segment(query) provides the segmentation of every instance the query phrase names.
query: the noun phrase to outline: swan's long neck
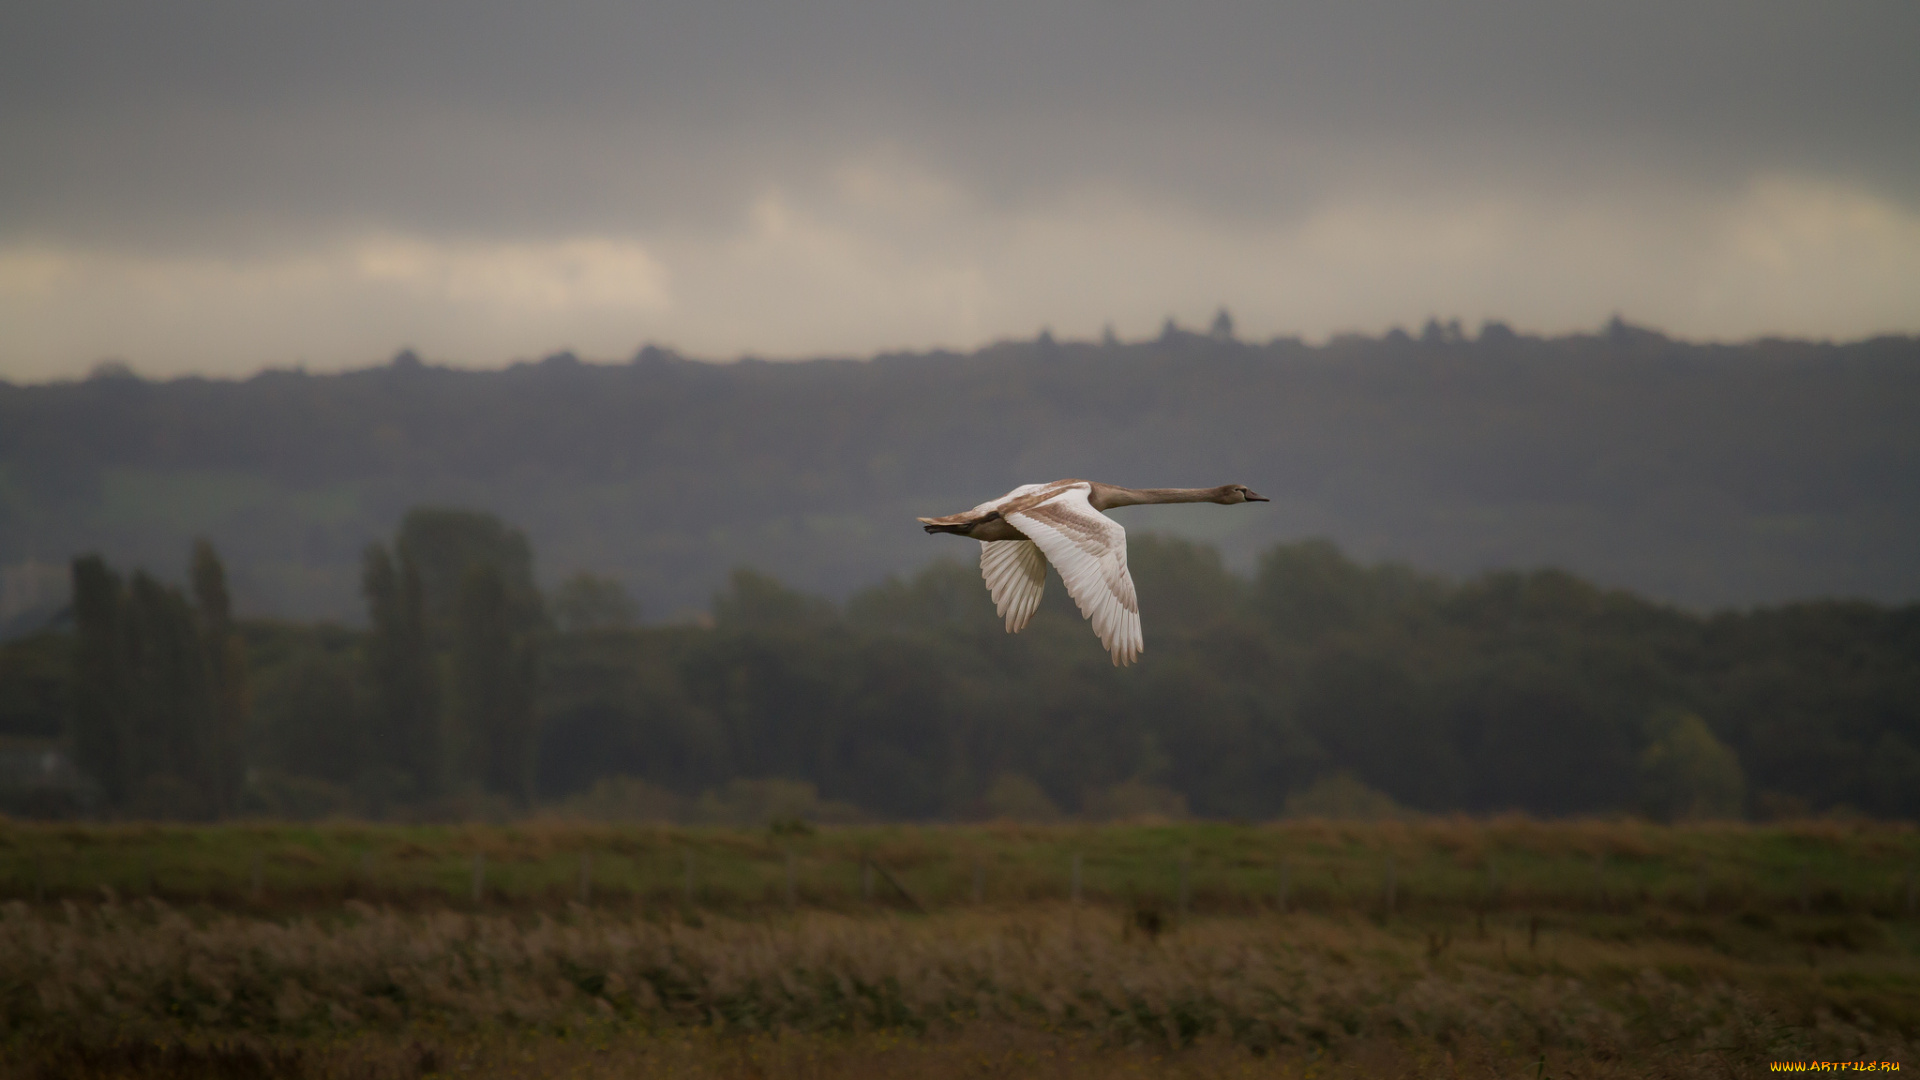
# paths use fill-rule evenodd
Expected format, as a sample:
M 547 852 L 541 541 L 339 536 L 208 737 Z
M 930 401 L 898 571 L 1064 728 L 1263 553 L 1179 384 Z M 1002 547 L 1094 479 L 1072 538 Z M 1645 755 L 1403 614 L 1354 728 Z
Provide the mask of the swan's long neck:
M 1222 499 L 1230 487 L 1134 489 L 1094 483 L 1090 501 L 1097 509 L 1104 510 L 1117 507 L 1150 504 L 1212 502 Z

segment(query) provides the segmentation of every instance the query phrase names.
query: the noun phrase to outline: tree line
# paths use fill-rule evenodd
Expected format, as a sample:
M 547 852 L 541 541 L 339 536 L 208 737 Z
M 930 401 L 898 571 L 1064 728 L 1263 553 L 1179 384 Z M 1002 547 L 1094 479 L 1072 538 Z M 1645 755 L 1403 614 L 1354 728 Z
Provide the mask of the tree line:
M 97 784 L 106 806 L 124 813 L 200 817 L 231 815 L 240 809 L 244 765 L 242 750 L 249 710 L 246 652 L 233 624 L 224 568 L 212 545 L 202 540 L 194 545 L 190 567 L 191 598 L 138 569 L 125 580 L 96 554 L 73 562 L 72 692 L 69 743 L 76 764 Z
M 59 708 L 58 727 L 111 813 L 457 816 L 556 806 L 606 816 L 726 816 L 725 807 L 780 805 L 785 813 L 905 819 L 1165 815 L 1258 819 L 1293 812 L 1639 813 L 1661 818 L 1776 816 L 1844 810 L 1905 819 L 1920 815 L 1920 607 L 1829 600 L 1703 615 L 1545 569 L 1452 579 L 1389 563 L 1361 565 L 1324 540 L 1273 545 L 1242 575 L 1208 546 L 1138 533 L 1129 544 L 1149 645 L 1141 665 L 1114 670 L 1055 580 L 1028 630 L 1006 636 L 972 564 L 947 560 L 874 584 L 839 605 L 748 569 L 736 570 L 703 622 L 643 626 L 617 581 L 580 574 L 543 597 L 526 536 L 486 513 L 418 508 L 362 558 L 365 628 L 230 618 L 217 555 L 195 548 L 190 596 L 137 571 L 125 582 L 95 556 L 74 562 L 75 631 L 0 647 L 0 724 Z M 70 691 L 57 703 L 44 674 L 70 663 Z
M 123 373 L 35 386 L 0 385 L 0 567 L 104 548 L 135 564 L 170 566 L 196 535 L 216 536 L 252 611 L 359 623 L 361 550 L 407 507 L 429 501 L 481 506 L 527 529 L 547 565 L 614 573 L 656 617 L 705 608 L 731 568 L 744 563 L 840 601 L 890 573 L 910 573 L 929 556 L 914 516 L 946 513 L 1021 482 L 1077 475 L 1144 487 L 1243 482 L 1276 499 L 1274 510 L 1208 528 L 1205 510 L 1166 525 L 1205 534 L 1243 568 L 1271 543 L 1310 528 L 1367 551 L 1465 575 L 1487 566 L 1490 551 L 1521 565 L 1557 565 L 1696 606 L 1742 605 L 1816 595 L 1860 595 L 1897 603 L 1920 595 L 1920 504 L 1910 493 L 1920 456 L 1920 339 L 1691 345 L 1615 322 L 1601 333 L 1537 339 L 1490 324 L 1473 337 L 1437 324 L 1416 335 L 1252 342 L 1171 328 L 1153 341 L 1004 340 L 968 354 L 902 353 L 861 360 L 712 364 L 646 348 L 627 363 L 586 362 L 567 354 L 497 370 L 464 372 L 404 354 L 389 364 L 333 374 L 269 370 L 247 379 L 144 380 Z M 832 543 L 786 542 L 831 531 Z
M 547 618 L 533 579 L 531 550 L 524 535 L 486 514 L 453 510 L 415 510 L 407 515 L 391 548 L 377 543 L 366 549 L 362 582 L 370 625 L 363 644 L 366 715 L 355 757 L 392 777 L 390 796 L 406 801 L 431 801 L 462 790 L 484 792 L 524 807 L 533 803 L 539 643 Z

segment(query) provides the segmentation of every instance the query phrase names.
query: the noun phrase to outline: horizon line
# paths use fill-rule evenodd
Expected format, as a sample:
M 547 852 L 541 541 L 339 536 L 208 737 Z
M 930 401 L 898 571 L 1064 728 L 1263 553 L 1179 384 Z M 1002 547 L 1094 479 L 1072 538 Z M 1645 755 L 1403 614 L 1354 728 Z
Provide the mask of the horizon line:
M 270 375 L 344 376 L 393 368 L 413 368 L 460 373 L 487 374 L 543 365 L 610 368 L 662 362 L 677 362 L 714 367 L 754 364 L 865 363 L 905 357 L 975 357 L 995 350 L 1018 346 L 1088 349 L 1130 349 L 1194 343 L 1261 349 L 1284 347 L 1325 350 L 1364 344 L 1391 344 L 1430 347 L 1600 341 L 1620 346 L 1655 343 L 1693 348 L 1746 348 L 1768 345 L 1844 348 L 1893 340 L 1920 341 L 1920 330 L 1879 332 L 1845 340 L 1765 333 L 1739 339 L 1689 339 L 1631 322 L 1617 313 L 1595 330 L 1554 334 L 1516 329 L 1503 320 L 1488 318 L 1470 337 L 1458 317 L 1443 322 L 1431 315 L 1416 335 L 1397 322 L 1376 336 L 1359 330 L 1333 332 L 1317 342 L 1297 334 L 1278 334 L 1262 340 L 1241 339 L 1232 330 L 1229 311 L 1223 307 L 1216 316 L 1215 330 L 1186 329 L 1169 315 L 1158 336 L 1123 340 L 1109 332 L 1098 338 L 1055 338 L 1046 326 L 1031 338 L 1000 337 L 966 350 L 941 344 L 877 349 L 867 354 L 764 355 L 750 351 L 730 357 L 689 356 L 670 343 L 644 341 L 627 359 L 582 357 L 565 345 L 534 359 L 523 355 L 495 364 L 424 358 L 412 347 L 402 344 L 389 359 L 352 366 L 312 369 L 303 361 L 288 365 L 263 365 L 243 375 L 196 372 L 159 376 L 145 376 L 126 358 L 102 357 L 83 375 L 62 375 L 34 381 L 15 381 L 0 373 L 0 386 L 19 388 L 51 387 L 114 379 L 130 379 L 153 384 L 194 381 L 239 383 Z M 1223 315 L 1229 320 L 1224 334 L 1216 326 Z

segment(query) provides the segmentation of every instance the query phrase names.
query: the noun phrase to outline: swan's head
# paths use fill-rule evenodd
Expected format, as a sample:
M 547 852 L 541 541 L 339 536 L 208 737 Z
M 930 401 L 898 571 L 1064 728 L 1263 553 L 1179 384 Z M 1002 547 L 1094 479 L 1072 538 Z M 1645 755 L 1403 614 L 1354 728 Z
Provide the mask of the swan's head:
M 1259 495 L 1244 485 L 1228 485 L 1221 489 L 1221 495 L 1213 501 L 1228 505 L 1250 502 L 1263 502 L 1270 501 L 1267 497 Z

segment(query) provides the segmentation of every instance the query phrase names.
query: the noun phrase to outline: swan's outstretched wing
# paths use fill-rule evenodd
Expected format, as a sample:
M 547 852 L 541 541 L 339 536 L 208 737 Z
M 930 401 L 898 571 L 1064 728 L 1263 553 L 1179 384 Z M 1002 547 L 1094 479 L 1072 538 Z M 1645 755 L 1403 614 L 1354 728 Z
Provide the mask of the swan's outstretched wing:
M 988 588 L 996 604 L 997 613 L 1004 617 L 1007 633 L 1017 633 L 1025 627 L 1039 604 L 1045 584 L 1045 560 L 1039 548 L 1030 540 L 981 542 L 981 569 Z
M 970 513 L 981 514 L 995 510 L 1002 510 L 1008 505 L 1057 485 L 1041 484 L 1024 484 L 1016 487 L 1004 495 L 975 507 Z
M 1039 504 L 1008 515 L 1006 520 L 1031 540 L 1054 565 L 1068 591 L 1117 666 L 1132 662 L 1144 648 L 1135 590 L 1127 566 L 1125 529 L 1095 509 L 1089 501 L 1090 486 L 1078 482 Z

